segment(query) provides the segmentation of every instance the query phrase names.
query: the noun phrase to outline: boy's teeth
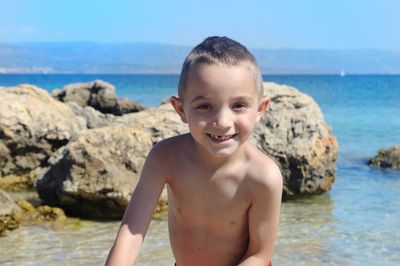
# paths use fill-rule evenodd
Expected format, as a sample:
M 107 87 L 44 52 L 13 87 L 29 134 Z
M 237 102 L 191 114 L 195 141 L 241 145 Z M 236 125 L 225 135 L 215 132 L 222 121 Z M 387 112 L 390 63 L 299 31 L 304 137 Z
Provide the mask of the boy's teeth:
M 211 134 L 210 135 L 212 138 L 220 141 L 227 140 L 233 137 L 233 135 L 228 135 L 222 136 Z

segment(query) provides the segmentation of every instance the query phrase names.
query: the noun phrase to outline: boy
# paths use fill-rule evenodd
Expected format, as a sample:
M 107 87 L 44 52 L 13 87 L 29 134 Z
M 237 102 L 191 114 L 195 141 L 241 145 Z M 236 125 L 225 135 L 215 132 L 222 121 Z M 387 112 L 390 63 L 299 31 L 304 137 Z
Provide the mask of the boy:
M 263 87 L 261 74 L 254 58 L 244 46 L 226 37 L 209 37 L 193 49 L 184 62 L 179 82 L 178 93 L 179 97 L 171 97 L 171 103 L 183 122 L 188 124 L 191 133 L 170 138 L 157 143 L 150 152 L 143 167 L 141 176 L 124 215 L 116 240 L 107 260 L 106 265 L 132 265 L 137 257 L 152 217 L 153 210 L 165 184 L 168 192 L 168 222 L 171 247 L 178 266 L 205 265 L 267 265 L 271 260 L 278 227 L 282 187 L 282 178 L 278 165 L 247 141 L 255 126 L 267 107 L 269 99 L 263 96 Z

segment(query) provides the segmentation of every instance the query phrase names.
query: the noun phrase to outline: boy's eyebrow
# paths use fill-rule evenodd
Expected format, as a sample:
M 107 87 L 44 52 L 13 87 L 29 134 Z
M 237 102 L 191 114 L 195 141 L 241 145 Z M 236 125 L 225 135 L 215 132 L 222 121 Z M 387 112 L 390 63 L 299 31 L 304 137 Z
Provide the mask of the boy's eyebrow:
M 236 97 L 235 96 L 234 100 L 246 100 L 252 102 L 253 102 L 253 98 L 249 96 L 245 95 L 241 95 Z M 207 100 L 211 98 L 206 95 L 199 95 L 195 97 L 191 100 L 192 103 L 199 100 Z
M 192 103 L 196 101 L 201 100 L 209 99 L 211 97 L 207 97 L 206 95 L 199 95 L 195 97 L 191 100 Z
M 253 102 L 253 98 L 249 96 L 243 95 L 244 96 L 239 96 L 235 97 L 235 100 L 246 100 L 252 102 Z

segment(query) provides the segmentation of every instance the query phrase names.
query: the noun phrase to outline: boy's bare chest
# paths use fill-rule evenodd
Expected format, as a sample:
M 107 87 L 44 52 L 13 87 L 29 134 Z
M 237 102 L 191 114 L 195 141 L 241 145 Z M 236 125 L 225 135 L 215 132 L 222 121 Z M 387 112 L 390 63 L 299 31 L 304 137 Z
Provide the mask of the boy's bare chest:
M 250 202 L 243 175 L 240 173 L 222 173 L 212 176 L 192 172 L 185 175 L 179 174 L 174 177 L 174 181 L 170 184 L 168 193 L 170 211 L 181 221 L 192 226 L 201 226 L 215 227 L 216 231 L 220 227 L 237 224 L 243 224 Z

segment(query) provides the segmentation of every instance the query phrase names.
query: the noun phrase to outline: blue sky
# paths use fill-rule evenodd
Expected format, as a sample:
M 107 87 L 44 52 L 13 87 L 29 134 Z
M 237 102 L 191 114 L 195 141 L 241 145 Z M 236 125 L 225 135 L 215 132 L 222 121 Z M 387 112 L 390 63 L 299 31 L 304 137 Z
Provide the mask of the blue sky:
M 119 42 L 152 42 L 194 46 L 209 35 L 224 35 L 235 39 L 252 48 L 340 49 L 380 49 L 400 51 L 400 1 L 394 0 L 280 0 L 249 0 L 245 1 L 211 0 L 192 1 L 164 0 L 155 1 L 151 0 L 115 0 L 111 1 L 93 0 L 0 0 L 0 42 L 74 41 Z

